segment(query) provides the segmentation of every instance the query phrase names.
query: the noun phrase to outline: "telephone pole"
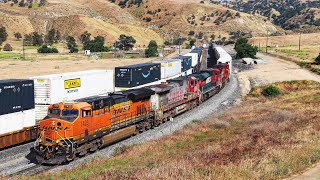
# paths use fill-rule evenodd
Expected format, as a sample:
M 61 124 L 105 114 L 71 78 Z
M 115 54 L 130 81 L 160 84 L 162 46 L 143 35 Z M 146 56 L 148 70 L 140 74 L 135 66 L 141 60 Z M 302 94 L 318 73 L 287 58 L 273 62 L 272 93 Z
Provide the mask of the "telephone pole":
M 302 33 L 300 31 L 299 44 L 299 52 L 301 49 L 301 35 Z
M 266 53 L 268 53 L 268 43 L 269 31 L 267 31 L 267 35 L 266 46 Z
M 24 41 L 24 37 L 22 40 L 23 54 L 23 60 L 25 60 L 25 54 Z

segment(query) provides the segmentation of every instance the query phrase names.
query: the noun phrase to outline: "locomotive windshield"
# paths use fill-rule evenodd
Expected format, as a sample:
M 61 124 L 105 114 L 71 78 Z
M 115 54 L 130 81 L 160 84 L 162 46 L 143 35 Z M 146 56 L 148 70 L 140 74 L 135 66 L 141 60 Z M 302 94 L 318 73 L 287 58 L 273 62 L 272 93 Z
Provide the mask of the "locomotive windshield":
M 62 116 L 78 116 L 78 110 L 66 110 L 66 109 L 62 111 Z
M 72 122 L 77 119 L 78 115 L 79 115 L 79 111 L 78 110 L 68 109 L 63 109 L 62 111 L 58 109 L 50 109 L 48 114 L 44 119 L 56 118 L 70 122 Z
M 49 111 L 49 115 L 55 115 L 60 116 L 60 112 L 62 112 L 58 109 L 50 109 Z

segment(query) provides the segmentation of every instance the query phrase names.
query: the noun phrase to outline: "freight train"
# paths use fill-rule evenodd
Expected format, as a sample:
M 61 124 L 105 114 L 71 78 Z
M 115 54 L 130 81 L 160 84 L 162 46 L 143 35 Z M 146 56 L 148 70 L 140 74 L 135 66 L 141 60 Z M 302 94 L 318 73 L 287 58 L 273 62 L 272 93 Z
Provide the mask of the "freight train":
M 76 157 L 80 157 L 104 147 L 110 144 L 148 130 L 168 121 L 178 115 L 196 107 L 220 91 L 229 80 L 231 73 L 230 69 L 231 63 L 231 57 L 227 56 L 222 59 L 218 60 L 218 64 L 209 69 L 200 70 L 200 66 L 196 65 L 196 72 L 187 76 L 181 76 L 166 81 L 160 84 L 150 85 L 112 93 L 106 96 L 95 96 L 77 100 L 73 102 L 68 102 L 52 104 L 49 108 L 48 115 L 44 120 L 40 121 L 39 133 L 40 135 L 34 147 L 38 163 L 43 164 L 63 164 L 73 160 Z M 139 79 L 132 80 L 127 78 L 128 82 L 137 82 Z M 139 69 L 139 67 L 135 66 L 126 69 Z M 133 71 L 123 70 L 126 73 L 131 74 Z M 155 69 L 154 64 L 147 64 Z M 139 74 L 146 71 L 141 70 Z
M 146 80 L 139 85 L 134 85 L 129 88 L 117 87 L 114 85 L 124 77 L 119 77 L 115 76 L 114 71 L 108 70 L 98 70 L 59 74 L 34 77 L 30 78 L 32 80 L 12 80 L 0 81 L 0 90 L 1 110 L 5 111 L 0 116 L 0 149 L 7 148 L 19 144 L 36 140 L 39 133 L 39 121 L 46 117 L 50 111 L 48 111 L 50 104 L 56 104 L 60 102 L 71 101 L 95 95 L 107 95 L 115 90 L 133 89 L 160 83 L 176 77 L 189 75 L 198 70 L 193 70 L 198 66 L 198 53 L 188 53 L 188 54 L 174 58 L 174 60 L 168 60 L 166 63 L 162 62 L 157 62 L 161 67 L 154 71 L 160 71 L 160 81 L 151 80 L 148 84 Z M 181 61 L 181 72 L 177 71 L 177 63 L 171 64 L 177 60 Z M 200 62 L 203 58 L 204 50 L 201 47 L 201 55 Z M 34 94 L 24 90 L 27 88 L 34 90 Z M 229 58 L 222 57 L 220 62 L 225 62 L 225 58 L 230 62 Z M 149 70 L 144 74 L 149 80 Z M 168 75 L 164 75 L 164 71 L 170 72 Z M 150 68 L 150 74 L 154 68 Z M 22 101 L 15 101 L 20 98 Z M 135 76 L 130 76 L 130 78 L 135 78 Z M 6 97 L 1 95 L 6 93 Z M 30 102 L 29 104 L 24 101 Z M 163 76 L 169 76 L 166 78 Z M 135 69 L 140 70 L 141 68 Z

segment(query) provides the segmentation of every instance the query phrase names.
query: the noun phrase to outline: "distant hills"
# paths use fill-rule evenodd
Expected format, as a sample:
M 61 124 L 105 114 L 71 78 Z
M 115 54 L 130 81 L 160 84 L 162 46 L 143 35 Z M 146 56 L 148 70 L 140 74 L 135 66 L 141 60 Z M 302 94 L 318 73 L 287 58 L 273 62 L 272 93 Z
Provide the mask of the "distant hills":
M 252 14 L 258 14 L 266 17 L 272 22 L 278 25 L 287 30 L 314 30 L 319 29 L 320 23 L 320 0 L 248 0 L 244 1 L 244 0 L 223 1 L 211 0 L 212 3 L 221 5 L 225 7 L 233 9 L 238 11 L 247 13 Z
M 148 44 L 150 40 L 156 40 L 160 45 L 165 42 L 173 43 L 180 39 L 189 40 L 193 39 L 199 42 L 203 41 L 206 42 L 212 39 L 225 41 L 230 38 L 245 34 L 252 36 L 265 36 L 269 31 L 273 34 L 284 34 L 286 29 L 297 29 L 302 28 L 306 30 L 316 30 L 319 26 L 319 8 L 315 8 L 320 3 L 317 1 L 309 1 L 301 2 L 296 0 L 290 1 L 282 1 L 282 4 L 276 1 L 267 0 L 247 1 L 229 1 L 223 3 L 219 1 L 210 0 L 66 0 L 3 0 L 0 4 L 0 26 L 4 26 L 8 29 L 9 39 L 15 40 L 13 34 L 17 32 L 24 34 L 30 33 L 34 31 L 45 34 L 51 29 L 59 30 L 64 37 L 68 35 L 74 36 L 78 41 L 81 34 L 85 31 L 89 31 L 93 36 L 100 35 L 104 37 L 107 43 L 111 45 L 119 38 L 120 34 L 124 34 L 132 36 L 137 40 L 137 45 L 143 46 Z

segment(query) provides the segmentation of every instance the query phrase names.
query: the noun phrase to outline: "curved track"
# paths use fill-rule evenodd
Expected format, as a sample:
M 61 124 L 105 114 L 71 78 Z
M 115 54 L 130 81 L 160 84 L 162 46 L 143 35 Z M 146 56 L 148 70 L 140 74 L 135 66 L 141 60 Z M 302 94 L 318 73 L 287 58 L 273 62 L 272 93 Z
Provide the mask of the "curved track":
M 2 151 L 0 151 L 0 161 L 2 162 L 0 165 L 0 176 L 18 176 L 23 175 L 28 176 L 45 172 L 57 172 L 66 169 L 71 169 L 96 158 L 112 156 L 116 148 L 129 145 L 137 144 L 141 144 L 151 140 L 159 139 L 165 135 L 169 135 L 178 130 L 182 129 L 186 125 L 196 120 L 199 121 L 205 121 L 208 116 L 225 110 L 235 102 L 240 96 L 240 92 L 238 79 L 233 75 L 229 83 L 217 94 L 196 108 L 177 117 L 172 121 L 166 123 L 156 128 L 143 133 L 107 147 L 97 152 L 75 160 L 67 165 L 59 166 L 44 166 L 35 164 L 32 150 L 33 146 L 33 143 L 23 145 Z

